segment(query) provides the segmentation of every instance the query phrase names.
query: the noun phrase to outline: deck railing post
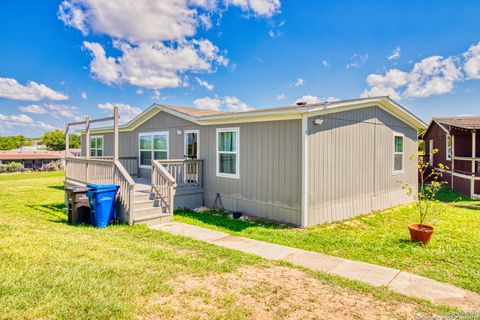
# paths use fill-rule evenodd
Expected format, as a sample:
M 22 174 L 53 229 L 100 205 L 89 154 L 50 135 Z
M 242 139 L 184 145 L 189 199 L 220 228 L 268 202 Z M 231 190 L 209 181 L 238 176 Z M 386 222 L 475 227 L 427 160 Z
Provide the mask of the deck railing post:
M 88 160 L 90 159 L 91 150 L 90 137 L 90 120 L 89 116 L 86 116 L 85 121 L 86 130 L 85 141 L 86 151 L 85 158 Z M 89 162 L 87 161 L 86 166 L 85 164 L 86 174 L 86 178 L 87 184 L 89 181 Z
M 119 157 L 119 111 L 118 106 L 115 106 L 114 109 L 114 161 L 118 161 Z

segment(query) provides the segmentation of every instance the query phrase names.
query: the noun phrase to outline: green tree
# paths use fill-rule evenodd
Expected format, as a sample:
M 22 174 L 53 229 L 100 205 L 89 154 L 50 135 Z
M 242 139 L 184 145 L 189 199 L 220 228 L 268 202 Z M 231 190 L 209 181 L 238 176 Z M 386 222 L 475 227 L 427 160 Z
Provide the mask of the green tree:
M 46 147 L 50 150 L 58 151 L 65 150 L 65 134 L 61 129 L 57 129 L 46 133 L 41 137 L 41 142 L 46 145 Z M 80 136 L 69 134 L 69 148 L 80 148 Z
M 17 136 L 0 137 L 0 150 L 10 150 L 18 148 L 24 145 L 25 143 L 25 138 L 22 134 Z

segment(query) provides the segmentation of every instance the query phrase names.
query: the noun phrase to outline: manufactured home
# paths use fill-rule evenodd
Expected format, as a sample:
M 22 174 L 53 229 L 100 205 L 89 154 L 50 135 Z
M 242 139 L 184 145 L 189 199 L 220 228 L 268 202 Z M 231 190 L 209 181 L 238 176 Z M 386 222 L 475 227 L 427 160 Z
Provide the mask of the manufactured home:
M 476 199 L 480 199 L 480 116 L 459 116 L 457 117 L 437 117 L 433 118 L 423 136 L 425 152 L 425 159 L 431 168 L 440 172 L 442 180 L 448 184 L 452 189 L 468 197 Z M 445 168 L 439 167 L 441 163 Z
M 175 208 L 216 207 L 270 220 L 305 227 L 327 222 L 337 221 L 412 201 L 401 187 L 406 184 L 417 187 L 417 162 L 410 155 L 416 155 L 418 130 L 426 127 L 425 123 L 387 96 L 291 106 L 240 112 L 222 112 L 154 104 L 125 125 L 90 129 L 90 119 L 85 120 L 87 130 L 82 131 L 82 158 L 67 157 L 66 184 L 113 183 L 120 185 L 118 203 L 123 219 L 131 224 L 138 223 L 152 224 L 170 220 Z

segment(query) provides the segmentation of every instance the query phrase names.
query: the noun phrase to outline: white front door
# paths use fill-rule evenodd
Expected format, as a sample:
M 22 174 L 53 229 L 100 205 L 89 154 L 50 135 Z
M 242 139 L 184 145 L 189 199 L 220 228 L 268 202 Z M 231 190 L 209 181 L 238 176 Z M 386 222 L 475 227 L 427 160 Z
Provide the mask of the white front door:
M 430 140 L 429 141 L 429 164 L 432 168 L 433 166 L 433 156 L 434 158 L 433 149 L 433 139 L 432 139 Z
M 187 159 L 198 159 L 199 157 L 199 131 L 197 130 L 185 130 L 184 135 L 185 135 L 184 144 L 185 142 L 184 153 L 184 158 Z

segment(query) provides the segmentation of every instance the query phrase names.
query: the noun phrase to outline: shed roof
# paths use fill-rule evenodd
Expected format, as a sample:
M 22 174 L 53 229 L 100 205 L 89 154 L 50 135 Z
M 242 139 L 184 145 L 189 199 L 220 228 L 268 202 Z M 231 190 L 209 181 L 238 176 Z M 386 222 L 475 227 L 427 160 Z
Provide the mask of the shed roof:
M 60 159 L 64 157 L 64 151 L 29 151 L 25 152 L 19 151 L 0 151 L 0 160 L 56 160 Z
M 454 117 L 434 117 L 433 120 L 441 124 L 449 126 L 467 129 L 480 129 L 480 116 L 458 116 Z

